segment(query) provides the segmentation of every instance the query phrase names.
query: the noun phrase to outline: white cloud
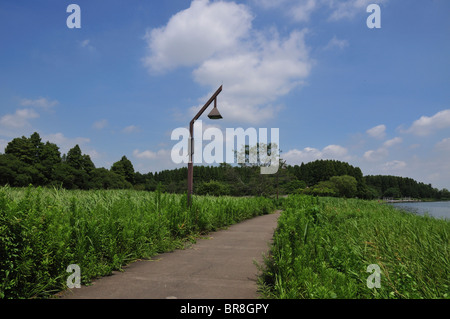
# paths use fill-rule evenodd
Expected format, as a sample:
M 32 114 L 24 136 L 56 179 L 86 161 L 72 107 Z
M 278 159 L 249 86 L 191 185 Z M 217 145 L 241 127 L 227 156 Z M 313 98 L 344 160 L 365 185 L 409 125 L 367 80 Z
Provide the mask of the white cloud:
M 320 159 L 326 159 L 347 160 L 349 159 L 348 150 L 344 147 L 337 145 L 329 145 L 321 150 L 311 147 L 307 147 L 302 150 L 293 149 L 281 155 L 282 158 L 286 160 L 287 164 L 293 165 L 298 164 L 305 163 Z
M 286 39 L 281 39 L 276 32 L 272 33 L 270 39 L 261 34 L 257 37 L 258 45 L 243 51 L 228 55 L 209 59 L 193 72 L 194 78 L 198 83 L 206 86 L 212 83 L 223 83 L 224 89 L 219 98 L 224 105 L 223 109 L 223 116 L 233 121 L 244 122 L 255 124 L 274 118 L 280 106 L 271 104 L 279 97 L 287 94 L 294 88 L 302 84 L 304 79 L 309 75 L 312 63 L 309 59 L 304 39 L 307 30 L 293 31 Z
M 401 170 L 403 170 L 407 166 L 406 162 L 397 160 L 392 160 L 394 161 L 387 162 L 383 164 L 382 169 L 385 173 L 389 173 L 396 172 L 396 173 Z
M 296 3 L 293 8 L 289 11 L 294 20 L 300 22 L 304 22 L 309 21 L 311 13 L 317 8 L 318 4 L 317 5 L 318 0 L 304 0 L 300 1 L 296 1 Z
M 136 148 L 133 152 L 133 156 L 139 159 L 156 159 L 157 157 L 157 153 L 153 152 L 154 151 L 146 150 L 141 152 L 137 149 Z
M 60 151 L 62 154 L 67 152 L 77 144 L 82 148 L 82 152 L 86 154 L 89 154 L 87 150 L 83 149 L 90 141 L 90 139 L 88 138 L 82 137 L 70 138 L 66 137 L 63 133 L 53 133 L 55 134 L 41 135 L 42 140 L 44 141 L 48 141 L 55 144 L 59 147 L 60 147 Z M 99 153 L 90 152 L 93 154 L 97 154 Z M 92 149 L 89 151 L 93 151 Z
M 255 124 L 263 122 L 274 117 L 280 108 L 275 102 L 277 98 L 286 94 L 303 83 L 304 79 L 309 75 L 312 65 L 305 42 L 306 30 L 294 30 L 284 39 L 274 30 L 264 33 L 252 28 L 252 15 L 248 7 L 231 2 L 210 2 L 206 0 L 194 0 L 189 8 L 174 15 L 165 26 L 148 31 L 146 37 L 150 54 L 144 58 L 144 64 L 152 71 L 166 71 L 179 66 L 194 66 L 193 77 L 196 82 L 215 91 L 220 84 L 224 85 L 224 90 L 218 98 L 224 117 L 230 120 Z M 193 106 L 191 112 L 197 110 L 210 96 L 202 97 L 200 106 Z
M 370 136 L 375 138 L 380 139 L 384 138 L 386 134 L 386 126 L 382 124 L 374 127 L 366 131 L 366 133 Z
M 84 40 L 79 42 L 79 44 L 81 48 L 90 52 L 95 52 L 96 50 L 96 49 L 92 44 L 92 43 L 90 39 L 86 39 Z
M 176 164 L 172 161 L 171 156 L 171 150 L 161 149 L 155 152 L 150 150 L 141 151 L 138 149 L 133 150 L 133 156 L 137 161 L 133 162 L 135 169 L 141 172 L 156 172 L 161 171 L 165 169 L 173 169 L 177 167 L 182 167 L 186 164 Z
M 49 100 L 46 98 L 41 98 L 43 97 L 34 100 L 30 99 L 22 99 L 20 103 L 21 106 L 28 106 L 39 107 L 45 109 L 49 109 L 59 104 L 60 103 L 56 100 Z
M 2 139 L 0 139 L 0 153 L 3 153 L 4 151 L 4 150 L 9 142 L 9 141 Z
M 135 149 L 133 152 L 133 156 L 139 159 L 145 159 L 149 160 L 158 159 L 162 159 L 166 160 L 167 157 L 170 156 L 171 152 L 167 150 L 163 149 L 157 150 L 159 151 L 154 152 L 150 150 L 139 151 L 139 149 Z
M 450 138 L 444 138 L 444 139 L 436 144 L 435 147 L 437 150 L 446 151 L 450 151 Z
M 330 146 L 326 146 L 322 151 L 322 156 L 325 158 L 344 158 L 347 156 L 348 150 L 344 147 L 337 145 L 328 145 Z
M 365 152 L 363 156 L 364 159 L 368 161 L 373 162 L 379 161 L 387 157 L 389 154 L 388 150 L 385 148 L 380 148 L 376 150 L 370 150 Z
M 410 128 L 404 131 L 404 133 L 409 133 L 420 136 L 426 136 L 432 134 L 435 130 L 450 128 L 450 108 L 445 110 L 441 111 L 430 117 L 426 116 L 421 116 L 418 120 L 414 121 Z
M 108 125 L 108 121 L 105 119 L 101 119 L 101 120 L 94 122 L 95 123 L 91 126 L 94 128 L 100 130 L 104 128 Z
M 211 3 L 207 0 L 194 0 L 189 8 L 172 16 L 166 26 L 147 31 L 145 38 L 148 44 L 150 55 L 144 58 L 144 63 L 151 71 L 164 71 L 179 66 L 190 66 L 198 64 L 218 52 L 235 48 L 241 39 L 248 36 L 253 18 L 246 6 L 237 4 L 233 2 L 215 2 Z
M 403 139 L 399 137 L 395 137 L 395 138 L 385 141 L 381 147 L 375 150 L 370 150 L 365 152 L 363 156 L 364 159 L 370 162 L 377 162 L 382 160 L 388 157 L 389 153 L 388 148 L 389 148 L 395 145 L 402 143 Z M 381 135 L 384 135 L 384 130 L 379 129 L 381 130 L 376 129 L 378 130 L 374 130 L 374 137 L 377 137 Z
M 264 9 L 272 10 L 276 8 L 281 9 L 285 12 L 285 14 L 292 17 L 295 21 L 300 22 L 308 21 L 312 12 L 320 9 L 329 11 L 329 21 L 336 21 L 344 19 L 353 19 L 358 14 L 366 14 L 366 9 L 369 4 L 374 3 L 374 0 L 272 0 L 254 0 L 251 2 Z M 376 4 L 384 4 L 388 2 L 388 0 L 376 0 Z
M 138 132 L 140 130 L 138 126 L 132 125 L 126 127 L 121 131 L 124 133 L 130 134 L 131 133 Z
M 19 109 L 13 114 L 7 114 L 3 116 L 0 118 L 0 122 L 1 126 L 2 126 L 14 129 L 18 129 L 28 127 L 30 126 L 29 120 L 31 119 L 38 118 L 40 114 L 36 113 L 33 109 Z
M 370 4 L 375 2 L 372 0 L 333 0 L 329 1 L 327 0 L 328 5 L 332 10 L 332 12 L 329 19 L 332 21 L 335 21 L 343 19 L 350 19 L 354 18 L 358 14 L 366 14 L 366 7 Z M 379 4 L 387 3 L 389 0 L 377 0 L 376 3 Z
M 383 143 L 383 146 L 386 147 L 391 147 L 397 144 L 398 144 L 402 143 L 403 139 L 399 137 L 395 137 L 395 138 L 389 140 Z
M 282 9 L 285 14 L 292 19 L 297 22 L 306 22 L 310 20 L 311 15 L 321 4 L 321 0 L 253 0 L 252 2 L 257 6 L 264 9 L 269 10 L 278 9 Z
M 342 50 L 343 49 L 349 45 L 349 44 L 348 40 L 340 39 L 339 39 L 335 36 L 333 36 L 333 37 L 324 48 L 324 50 L 331 50 L 335 48 Z
M 84 150 L 83 153 L 89 155 L 92 161 L 100 159 L 100 158 L 104 156 L 96 150 L 92 148 L 88 148 Z

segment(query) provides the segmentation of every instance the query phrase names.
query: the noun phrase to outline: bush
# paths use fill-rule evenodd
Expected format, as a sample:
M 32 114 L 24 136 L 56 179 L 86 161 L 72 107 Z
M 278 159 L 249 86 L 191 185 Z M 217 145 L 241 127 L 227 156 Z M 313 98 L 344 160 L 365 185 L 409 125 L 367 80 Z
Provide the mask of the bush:
M 223 183 L 216 181 L 211 181 L 207 182 L 204 182 L 200 184 L 196 190 L 196 194 L 201 195 L 221 196 L 230 194 L 230 191 L 229 186 Z

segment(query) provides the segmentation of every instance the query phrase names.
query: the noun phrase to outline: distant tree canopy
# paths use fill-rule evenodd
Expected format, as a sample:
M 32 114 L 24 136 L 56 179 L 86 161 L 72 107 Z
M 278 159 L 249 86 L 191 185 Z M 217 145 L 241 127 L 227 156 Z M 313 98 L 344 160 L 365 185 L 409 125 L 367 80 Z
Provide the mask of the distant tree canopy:
M 446 189 L 439 190 L 435 188 L 433 188 L 431 184 L 425 184 L 421 182 L 418 182 L 411 178 L 394 176 L 377 175 L 375 176 L 370 175 L 364 177 L 366 184 L 373 189 L 372 190 L 377 197 L 401 197 L 424 198 L 446 199 L 450 199 L 450 192 Z
M 265 164 L 243 163 L 234 166 L 225 163 L 215 166 L 194 166 L 194 194 L 249 196 L 257 195 L 270 196 L 297 193 L 302 193 L 320 196 L 356 197 L 370 199 L 386 197 L 401 197 L 450 199 L 450 193 L 447 189 L 439 190 L 434 188 L 429 184 L 420 183 L 410 178 L 380 175 L 374 176 L 364 176 L 359 168 L 344 162 L 333 160 L 319 160 L 294 166 L 286 165 L 281 158 L 277 174 L 260 174 L 260 166 Z M 70 189 L 100 189 L 133 188 L 141 190 L 154 191 L 158 187 L 165 192 L 184 193 L 187 188 L 187 167 L 144 174 L 135 171 L 131 161 L 125 156 L 113 164 L 110 169 L 96 168 L 89 155 L 84 154 L 77 144 L 65 154 L 61 154 L 58 145 L 48 142 L 42 142 L 38 133 L 34 133 L 29 137 L 15 138 L 7 144 L 4 154 L 0 154 L 0 185 L 23 186 L 33 185 L 38 186 L 55 186 Z M 250 148 L 244 148 L 244 156 L 249 154 Z
M 28 139 L 24 135 L 20 138 L 15 138 L 6 145 L 5 154 L 0 154 L 0 185 L 8 184 L 12 186 L 27 186 L 31 184 L 38 186 L 61 186 L 68 189 L 92 189 L 115 188 L 131 188 L 132 184 L 127 181 L 125 177 L 103 168 L 96 168 L 89 155 L 83 154 L 78 144 L 70 149 L 67 154 L 61 154 L 57 145 L 49 142 L 43 143 L 38 133 L 34 132 Z

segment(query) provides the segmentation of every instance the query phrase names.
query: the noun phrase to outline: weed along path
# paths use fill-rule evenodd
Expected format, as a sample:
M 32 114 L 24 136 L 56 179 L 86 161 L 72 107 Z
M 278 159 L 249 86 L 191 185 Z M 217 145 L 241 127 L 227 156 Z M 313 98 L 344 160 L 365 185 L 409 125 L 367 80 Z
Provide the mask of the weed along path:
M 126 299 L 130 298 L 137 299 L 163 299 L 167 298 L 190 299 L 250 299 L 257 298 L 257 282 L 258 269 L 254 262 L 263 263 L 263 254 L 268 252 L 280 212 L 275 213 L 256 217 L 231 226 L 227 229 L 208 234 L 205 239 L 198 239 L 197 243 L 185 249 L 159 255 L 149 260 L 135 262 L 125 267 L 123 272 L 115 272 L 110 276 L 93 281 L 92 285 L 67 290 L 62 294 L 62 298 L 112 299 L 117 298 Z

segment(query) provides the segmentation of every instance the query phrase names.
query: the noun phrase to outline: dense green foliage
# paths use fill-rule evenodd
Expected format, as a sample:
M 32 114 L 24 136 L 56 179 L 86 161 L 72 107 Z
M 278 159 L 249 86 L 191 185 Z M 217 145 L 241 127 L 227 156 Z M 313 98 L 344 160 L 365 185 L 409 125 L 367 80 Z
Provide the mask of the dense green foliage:
M 450 193 L 447 189 L 439 190 L 434 188 L 429 184 L 419 183 L 410 178 L 387 176 L 364 176 L 359 168 L 344 162 L 333 160 L 320 160 L 293 166 L 287 165 L 281 160 L 281 167 L 276 174 L 268 175 L 260 174 L 260 168 L 256 165 L 245 163 L 234 166 L 224 163 L 217 166 L 194 166 L 194 193 L 199 194 L 243 196 L 272 196 L 276 194 L 288 194 L 301 193 L 320 196 L 355 197 L 369 199 L 387 197 L 401 197 L 450 199 Z M 35 186 L 54 186 L 69 189 L 133 189 L 153 191 L 160 185 L 163 191 L 173 193 L 185 193 L 187 186 L 187 167 L 143 174 L 135 171 L 132 162 L 124 156 L 109 168 L 96 168 L 88 155 L 83 154 L 78 144 L 61 156 L 58 146 L 50 142 L 43 143 L 38 133 L 33 133 L 29 138 L 23 137 L 14 139 L 8 143 L 4 154 L 0 154 L 0 185 L 6 185 L 22 187 L 31 184 Z
M 440 190 L 433 188 L 431 184 L 425 184 L 421 182 L 418 182 L 410 178 L 394 176 L 385 176 L 381 175 L 373 176 L 369 175 L 364 177 L 365 182 L 375 195 L 375 197 L 393 197 L 398 198 L 402 197 L 423 198 L 427 198 L 442 199 L 446 200 L 450 199 L 450 191 L 446 189 Z
M 266 259 L 266 268 L 261 278 L 260 286 L 266 297 L 275 298 L 450 298 L 450 222 L 398 211 L 392 207 L 375 201 L 303 196 L 291 196 L 285 200 L 285 209 L 279 219 L 270 257 Z M 381 288 L 367 288 L 367 280 L 371 273 L 367 271 L 367 267 L 372 264 L 379 265 L 381 272 Z
M 0 185 L 20 186 L 27 186 L 30 184 L 37 186 L 61 186 L 67 189 L 106 189 L 131 188 L 130 175 L 130 170 L 134 173 L 131 163 L 124 157 L 118 162 L 114 164 L 111 170 L 103 168 L 96 168 L 89 155 L 83 154 L 79 146 L 76 145 L 65 154 L 61 155 L 58 146 L 49 142 L 43 143 L 38 133 L 34 133 L 28 138 L 24 137 L 16 138 L 9 142 L 5 149 L 5 154 L 0 154 Z
M 158 253 L 180 248 L 186 240 L 194 238 L 201 233 L 212 231 L 251 217 L 268 213 L 274 209 L 272 200 L 258 197 L 247 198 L 215 197 L 204 197 L 194 196 L 193 206 L 188 210 L 185 196 L 165 193 L 128 190 L 93 190 L 89 191 L 40 188 L 19 188 L 1 187 L 0 195 L 0 298 L 19 298 L 42 297 L 64 289 L 69 275 L 66 271 L 67 265 L 74 264 L 80 265 L 82 283 L 88 282 L 94 277 L 106 275 L 135 259 L 150 257 Z

